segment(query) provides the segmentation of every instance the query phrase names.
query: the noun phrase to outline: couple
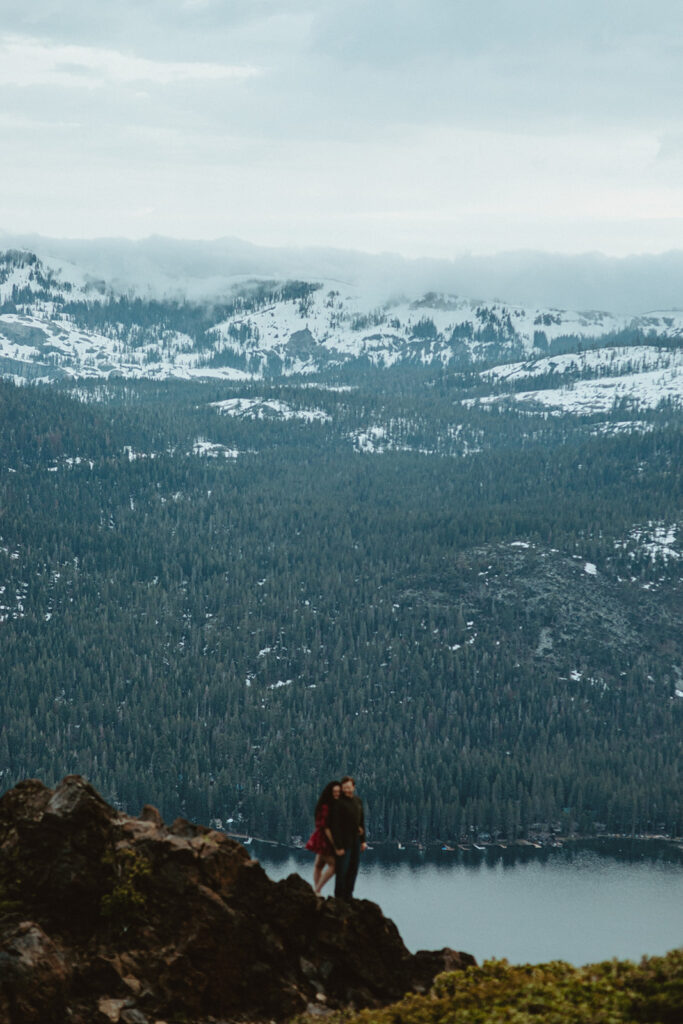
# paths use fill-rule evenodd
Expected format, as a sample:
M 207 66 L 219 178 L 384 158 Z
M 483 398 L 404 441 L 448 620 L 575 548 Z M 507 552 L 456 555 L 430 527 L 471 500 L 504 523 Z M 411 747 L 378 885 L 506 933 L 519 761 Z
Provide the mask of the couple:
M 316 853 L 313 875 L 314 889 L 318 895 L 328 880 L 335 874 L 335 898 L 351 900 L 359 864 L 359 854 L 366 849 L 363 804 L 355 792 L 355 779 L 346 775 L 340 782 L 332 781 L 327 784 L 321 794 L 315 809 L 315 829 L 306 844 L 306 849 Z

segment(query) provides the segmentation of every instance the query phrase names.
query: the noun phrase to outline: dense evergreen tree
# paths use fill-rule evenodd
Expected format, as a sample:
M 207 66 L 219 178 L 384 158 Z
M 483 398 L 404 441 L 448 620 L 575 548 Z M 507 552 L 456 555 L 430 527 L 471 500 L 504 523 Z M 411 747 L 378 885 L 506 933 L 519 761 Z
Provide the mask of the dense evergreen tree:
M 60 389 L 0 387 L 0 765 L 2 789 L 31 774 L 52 783 L 68 772 L 81 772 L 129 811 L 156 802 L 164 815 L 228 820 L 252 833 L 285 839 L 307 830 L 317 791 L 327 778 L 352 768 L 366 799 L 374 838 L 452 839 L 480 830 L 520 836 L 535 821 L 625 831 L 680 830 L 680 712 L 674 667 L 681 664 L 680 562 L 649 547 L 658 526 L 681 522 L 681 421 L 669 405 L 639 416 L 642 428 L 610 434 L 595 428 L 624 420 L 624 409 L 586 419 L 461 405 L 474 386 L 468 377 L 413 368 L 358 377 L 355 390 L 302 389 L 294 382 L 253 385 L 99 382 Z M 236 396 L 279 399 L 295 410 L 315 406 L 331 416 L 328 422 L 228 417 L 210 403 Z M 377 456 L 354 450 L 353 438 L 381 424 L 386 451 Z M 199 438 L 241 453 L 235 458 L 196 455 Z

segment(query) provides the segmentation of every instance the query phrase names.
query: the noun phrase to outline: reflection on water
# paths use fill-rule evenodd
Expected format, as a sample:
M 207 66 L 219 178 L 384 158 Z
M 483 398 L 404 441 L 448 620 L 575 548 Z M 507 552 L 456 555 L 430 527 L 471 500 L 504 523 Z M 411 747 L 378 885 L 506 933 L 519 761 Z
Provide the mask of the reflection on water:
M 540 962 L 559 958 L 578 965 L 615 957 L 632 959 L 664 953 L 683 944 L 683 865 L 666 859 L 666 848 L 647 847 L 654 856 L 644 855 L 644 845 L 602 845 L 610 854 L 596 852 L 595 844 L 570 845 L 560 850 L 488 850 L 483 853 L 422 853 L 410 849 L 400 852 L 377 851 L 364 855 L 354 895 L 379 903 L 385 914 L 394 920 L 410 950 L 447 946 L 473 953 L 478 960 L 502 956 L 513 962 Z M 310 881 L 313 860 L 310 854 L 255 843 L 250 852 L 259 859 L 270 876 L 278 880 L 295 871 Z

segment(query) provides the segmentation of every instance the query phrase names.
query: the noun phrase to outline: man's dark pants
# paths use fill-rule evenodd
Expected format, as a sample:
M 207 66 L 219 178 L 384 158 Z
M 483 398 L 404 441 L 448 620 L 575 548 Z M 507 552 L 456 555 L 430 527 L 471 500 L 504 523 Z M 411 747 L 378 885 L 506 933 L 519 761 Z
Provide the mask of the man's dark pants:
M 335 858 L 336 865 L 335 882 L 335 897 L 347 901 L 351 900 L 359 865 L 360 851 L 360 838 L 357 838 L 351 845 L 346 848 L 344 854 Z

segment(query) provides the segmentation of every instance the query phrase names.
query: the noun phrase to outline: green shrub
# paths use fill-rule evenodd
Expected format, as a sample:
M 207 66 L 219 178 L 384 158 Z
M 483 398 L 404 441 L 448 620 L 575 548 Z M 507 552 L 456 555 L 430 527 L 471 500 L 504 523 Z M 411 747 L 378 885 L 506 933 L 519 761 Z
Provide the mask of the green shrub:
M 140 887 L 142 880 L 150 874 L 151 868 L 148 859 L 129 848 L 106 853 L 102 859 L 102 863 L 113 868 L 113 882 L 111 890 L 102 895 L 100 908 L 103 916 L 126 924 L 133 923 L 145 906 L 147 897 Z
M 428 996 L 409 995 L 399 1002 L 383 1009 L 339 1014 L 328 1022 L 348 1024 L 679 1024 L 683 1017 L 683 948 L 661 957 L 644 958 L 640 964 L 614 960 L 577 968 L 561 961 L 537 965 L 511 965 L 505 960 L 486 961 L 482 966 L 440 975 Z

